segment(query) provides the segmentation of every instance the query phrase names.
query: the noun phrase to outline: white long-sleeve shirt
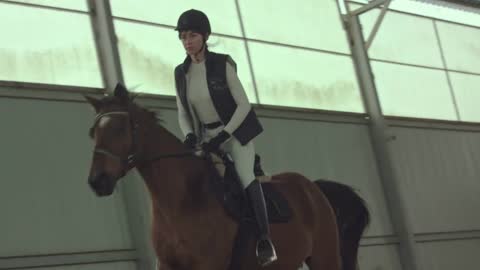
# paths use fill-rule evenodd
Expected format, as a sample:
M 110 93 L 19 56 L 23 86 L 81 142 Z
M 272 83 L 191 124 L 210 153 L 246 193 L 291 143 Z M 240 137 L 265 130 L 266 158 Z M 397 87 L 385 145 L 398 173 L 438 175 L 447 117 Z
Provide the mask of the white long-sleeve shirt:
M 206 73 L 205 61 L 198 63 L 192 63 L 186 76 L 187 88 L 187 99 L 196 115 L 196 118 L 203 123 L 210 123 L 220 121 L 220 117 L 216 111 L 210 96 L 207 82 Z M 247 115 L 251 108 L 249 100 L 233 66 L 227 61 L 226 68 L 226 77 L 228 86 L 233 97 L 237 105 L 237 107 L 229 122 L 225 124 L 224 130 L 231 134 L 239 127 Z M 193 123 L 190 123 L 189 118 L 177 96 L 177 105 L 179 109 L 179 124 L 184 135 L 193 132 Z

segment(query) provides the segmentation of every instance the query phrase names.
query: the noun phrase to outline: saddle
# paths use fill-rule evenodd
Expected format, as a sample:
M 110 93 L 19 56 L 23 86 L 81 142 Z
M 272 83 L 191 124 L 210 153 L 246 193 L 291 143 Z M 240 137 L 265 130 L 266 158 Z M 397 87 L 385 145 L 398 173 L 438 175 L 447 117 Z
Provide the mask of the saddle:
M 223 153 L 219 154 L 210 153 L 211 164 L 216 168 L 214 168 L 218 173 L 211 182 L 211 186 L 215 193 L 218 199 L 224 207 L 227 214 L 239 223 L 244 222 L 254 222 L 253 210 L 247 198 L 243 187 L 236 172 L 233 161 L 228 155 Z M 284 223 L 290 220 L 292 212 L 287 201 L 281 193 L 277 191 L 273 184 L 270 182 L 271 177 L 264 175 L 260 165 L 260 158 L 255 158 L 255 176 L 261 183 L 266 203 L 269 221 L 271 223 Z

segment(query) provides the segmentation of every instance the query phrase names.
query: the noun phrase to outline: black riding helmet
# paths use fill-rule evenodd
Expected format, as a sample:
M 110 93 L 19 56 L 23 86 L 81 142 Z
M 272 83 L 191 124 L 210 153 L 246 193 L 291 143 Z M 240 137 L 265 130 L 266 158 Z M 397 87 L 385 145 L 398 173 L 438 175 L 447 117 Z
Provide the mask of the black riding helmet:
M 197 32 L 201 34 L 205 37 L 206 35 L 211 34 L 211 29 L 208 17 L 202 11 L 191 9 L 182 13 L 179 18 L 175 30 L 178 31 L 179 37 L 181 32 L 191 30 L 189 31 Z

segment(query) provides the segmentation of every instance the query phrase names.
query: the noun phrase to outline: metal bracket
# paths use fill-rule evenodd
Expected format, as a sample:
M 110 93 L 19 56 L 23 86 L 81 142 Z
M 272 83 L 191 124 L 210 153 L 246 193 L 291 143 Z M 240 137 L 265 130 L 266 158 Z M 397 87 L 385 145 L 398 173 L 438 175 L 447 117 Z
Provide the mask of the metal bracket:
M 348 15 L 346 15 L 346 21 L 355 16 L 358 16 L 384 4 L 382 8 L 381 12 L 374 25 L 371 32 L 368 37 L 367 42 L 366 40 L 365 46 L 367 50 L 369 49 L 382 23 L 387 11 L 390 4 L 392 0 L 376 0 L 371 2 L 370 2 L 364 6 L 352 11 L 348 11 Z
M 365 45 L 367 50 L 369 49 L 372 43 L 374 38 L 376 35 L 385 16 L 389 6 L 391 2 L 391 0 L 387 0 L 381 11 L 381 12 L 374 25 Z
M 387 2 L 389 2 L 392 0 L 376 0 L 370 2 L 364 6 L 359 8 L 355 10 L 350 12 L 350 15 L 353 16 L 361 15 L 361 14 L 369 11 Z

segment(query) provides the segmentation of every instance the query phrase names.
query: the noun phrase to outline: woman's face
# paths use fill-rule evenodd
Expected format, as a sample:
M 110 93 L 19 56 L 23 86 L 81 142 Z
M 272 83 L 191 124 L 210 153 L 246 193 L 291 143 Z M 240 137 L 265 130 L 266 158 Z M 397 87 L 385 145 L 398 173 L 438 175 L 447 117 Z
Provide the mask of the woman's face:
M 194 32 L 190 31 L 185 31 L 181 32 L 180 37 L 180 39 L 187 53 L 190 55 L 198 53 L 202 47 L 203 43 L 203 38 L 201 34 Z

